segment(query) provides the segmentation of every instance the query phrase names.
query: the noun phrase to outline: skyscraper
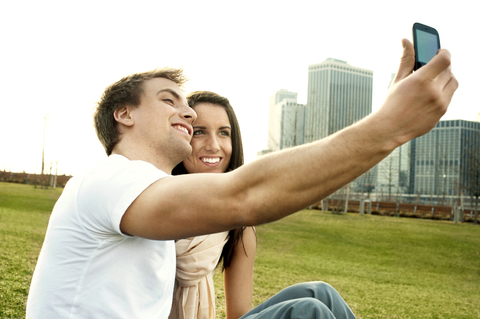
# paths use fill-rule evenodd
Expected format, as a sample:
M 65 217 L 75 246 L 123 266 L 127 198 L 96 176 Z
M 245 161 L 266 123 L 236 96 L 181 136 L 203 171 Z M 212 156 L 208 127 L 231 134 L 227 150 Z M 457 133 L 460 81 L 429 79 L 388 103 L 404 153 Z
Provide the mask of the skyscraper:
M 373 71 L 353 66 L 344 61 L 330 58 L 318 64 L 310 65 L 308 71 L 308 81 L 307 104 L 305 111 L 305 143 L 321 139 L 334 133 L 346 127 L 363 118 L 372 112 Z M 368 192 L 374 187 L 376 180 L 376 167 L 351 183 L 353 190 L 361 192 Z
M 270 151 L 276 151 L 288 147 L 301 144 L 303 143 L 303 105 L 297 103 L 297 93 L 283 89 L 276 92 L 270 96 L 269 105 L 268 143 L 267 145 Z M 301 133 L 301 143 L 296 143 L 296 140 L 300 140 L 300 135 Z
M 353 66 L 344 61 L 330 58 L 320 63 L 309 66 L 308 75 L 308 79 L 307 106 L 305 112 L 306 123 L 305 132 L 305 142 L 309 142 L 323 138 L 361 119 L 371 113 L 372 107 L 373 71 Z
M 282 149 L 299 145 L 304 144 L 304 113 L 305 105 L 285 99 L 275 105 L 274 115 L 276 128 L 279 130 L 279 149 Z

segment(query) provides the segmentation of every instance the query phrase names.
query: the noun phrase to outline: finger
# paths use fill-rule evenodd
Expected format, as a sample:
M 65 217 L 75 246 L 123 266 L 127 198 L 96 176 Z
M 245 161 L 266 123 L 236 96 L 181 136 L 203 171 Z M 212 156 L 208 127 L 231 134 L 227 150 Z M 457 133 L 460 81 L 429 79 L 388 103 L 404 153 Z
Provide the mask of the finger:
M 438 92 L 437 99 L 437 105 L 442 108 L 444 113 L 446 112 L 455 92 L 458 87 L 458 82 L 452 72 L 451 65 L 444 70 L 433 80 L 426 80 L 432 84 L 433 84 L 432 88 L 437 88 L 434 90 Z
M 449 76 L 444 79 L 445 83 L 443 90 L 444 95 L 448 102 L 449 104 L 451 100 L 455 91 L 459 88 L 459 84 L 457 80 L 450 70 L 448 73 Z
M 403 49 L 402 56 L 400 61 L 400 65 L 395 78 L 395 82 L 397 82 L 401 80 L 411 74 L 413 70 L 415 61 L 415 54 L 414 49 L 412 44 L 409 40 L 405 39 L 402 39 L 402 45 Z
M 459 86 L 459 82 L 458 81 L 452 73 L 452 76 L 445 86 L 444 89 L 444 91 L 448 94 L 453 95 L 453 93 L 457 90 Z
M 427 79 L 433 80 L 439 76 L 443 72 L 450 67 L 451 63 L 451 56 L 449 51 L 444 49 L 440 49 L 435 57 L 430 60 L 426 65 L 419 69 L 416 73 Z
M 434 104 L 439 108 L 439 112 L 441 112 L 442 116 L 446 113 L 448 109 L 454 94 L 454 93 L 458 87 L 458 83 L 455 77 L 450 73 L 451 76 L 449 77 L 444 86 L 441 87 L 441 94 L 438 95 L 438 99 L 435 101 L 438 103 Z
M 439 74 L 435 80 L 436 81 L 438 86 L 443 90 L 452 80 L 453 78 L 454 82 L 453 80 L 454 84 L 456 82 L 458 87 L 458 81 L 457 83 L 454 75 L 452 72 L 452 67 L 450 66 L 443 71 Z

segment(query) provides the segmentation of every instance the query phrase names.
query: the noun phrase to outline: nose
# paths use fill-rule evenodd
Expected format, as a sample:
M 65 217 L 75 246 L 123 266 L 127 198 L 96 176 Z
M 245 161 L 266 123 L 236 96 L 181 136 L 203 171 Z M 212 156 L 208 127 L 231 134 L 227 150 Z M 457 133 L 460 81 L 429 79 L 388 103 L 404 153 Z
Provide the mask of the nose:
M 183 105 L 180 111 L 180 116 L 184 119 L 188 121 L 191 125 L 195 122 L 197 118 L 197 114 L 196 113 L 192 108 L 187 105 Z
M 215 153 L 219 151 L 220 149 L 220 144 L 218 143 L 217 136 L 215 135 L 209 135 L 208 138 L 205 148 L 207 151 Z

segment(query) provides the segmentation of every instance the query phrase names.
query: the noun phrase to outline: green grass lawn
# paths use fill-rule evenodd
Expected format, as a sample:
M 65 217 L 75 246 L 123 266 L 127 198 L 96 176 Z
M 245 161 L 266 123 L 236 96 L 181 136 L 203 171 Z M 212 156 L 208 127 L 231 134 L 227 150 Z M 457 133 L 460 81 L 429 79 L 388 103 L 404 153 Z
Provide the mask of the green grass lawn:
M 274 223 L 257 227 L 258 244 L 254 278 L 254 305 L 258 304 L 285 287 L 298 282 L 320 280 L 330 283 L 339 291 L 359 318 L 480 318 L 480 226 L 469 224 L 454 224 L 450 222 L 352 214 L 338 215 L 306 210 Z M 62 189 L 36 189 L 32 186 L 7 183 L 0 183 L 0 318 L 23 318 L 25 314 L 25 304 L 32 274 L 43 240 L 50 212 Z M 224 318 L 224 305 L 221 273 L 217 270 L 216 279 L 218 318 Z
M 35 188 L 30 185 L 22 185 L 10 183 L 0 183 L 0 318 L 25 318 L 25 304 L 31 279 L 38 255 L 42 245 L 51 210 L 58 197 L 63 189 L 45 189 Z
M 338 290 L 359 318 L 480 318 L 480 227 L 470 224 L 454 224 L 450 222 L 353 214 L 337 215 L 311 210 L 306 210 L 271 224 L 257 227 L 258 245 L 254 276 L 254 305 L 258 304 L 285 287 L 300 282 L 321 280 L 329 283 Z M 221 285 L 223 280 L 218 271 L 215 277 L 219 301 L 217 307 L 220 317 L 224 315 L 223 299 Z

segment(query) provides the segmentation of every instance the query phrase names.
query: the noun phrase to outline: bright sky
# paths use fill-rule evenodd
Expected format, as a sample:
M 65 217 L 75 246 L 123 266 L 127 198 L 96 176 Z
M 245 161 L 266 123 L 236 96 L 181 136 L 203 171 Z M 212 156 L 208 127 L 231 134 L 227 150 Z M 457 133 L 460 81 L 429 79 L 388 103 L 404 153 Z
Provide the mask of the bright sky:
M 480 109 L 478 94 L 480 88 L 478 54 L 480 50 L 478 35 L 480 28 L 477 5 L 472 0 L 358 1 L 190 1 L 48 1 L 27 0 L 23 1 L 3 1 L 0 5 L 0 87 L 2 120 L 0 126 L 0 170 L 23 171 L 41 173 L 44 116 L 48 114 L 45 148 L 46 172 L 57 163 L 59 174 L 74 174 L 106 156 L 96 137 L 92 123 L 92 111 L 105 87 L 126 75 L 165 66 L 183 67 L 190 80 L 185 92 L 196 90 L 214 91 L 229 98 L 240 120 L 247 161 L 252 160 L 258 151 L 267 147 L 268 97 L 280 88 L 298 92 L 299 102 L 306 103 L 308 65 L 322 62 L 329 57 L 346 60 L 353 65 L 374 71 L 374 110 L 382 103 L 392 73 L 396 71 L 401 52 L 401 38 L 411 38 L 411 27 L 414 22 L 420 22 L 436 28 L 440 32 L 441 45 L 452 53 L 453 69 L 460 86 L 444 119 L 474 120 Z

